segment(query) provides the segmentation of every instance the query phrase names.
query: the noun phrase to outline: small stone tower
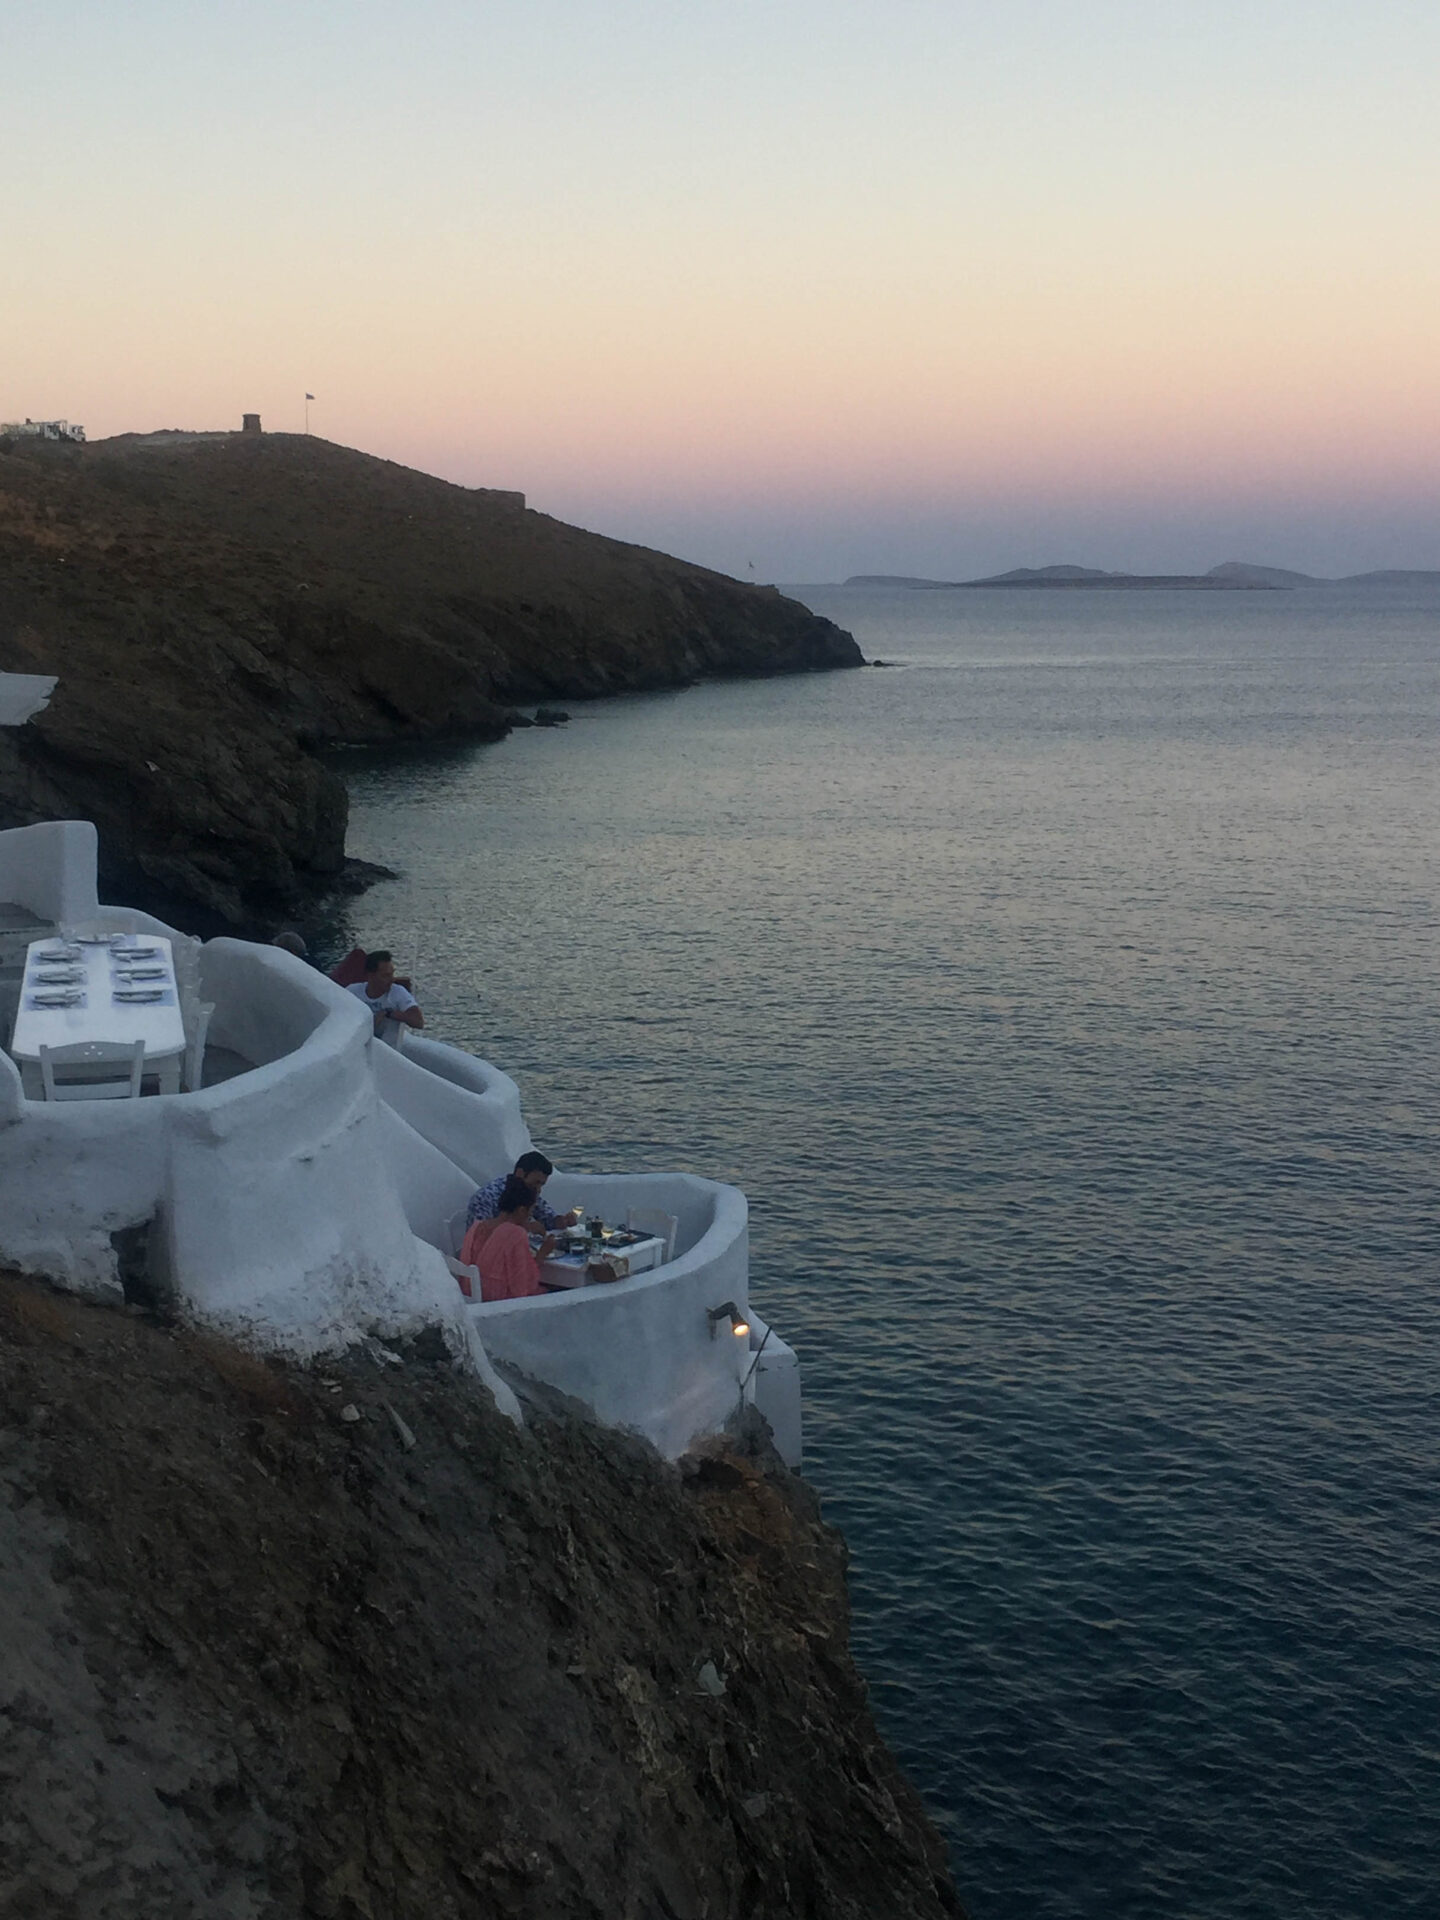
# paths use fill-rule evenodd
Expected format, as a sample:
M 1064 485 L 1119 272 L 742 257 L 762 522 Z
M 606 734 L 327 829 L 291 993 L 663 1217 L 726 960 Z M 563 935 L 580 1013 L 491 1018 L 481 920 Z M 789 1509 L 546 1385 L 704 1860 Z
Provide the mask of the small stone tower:
M 242 434 L 259 436 L 262 431 L 260 414 L 256 413 L 245 413 L 242 419 Z

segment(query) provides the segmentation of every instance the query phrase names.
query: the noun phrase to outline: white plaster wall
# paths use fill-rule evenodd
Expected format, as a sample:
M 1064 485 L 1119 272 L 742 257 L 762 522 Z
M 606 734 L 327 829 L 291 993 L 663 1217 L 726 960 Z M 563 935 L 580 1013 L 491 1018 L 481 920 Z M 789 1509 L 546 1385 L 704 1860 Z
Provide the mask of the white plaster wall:
M 674 1213 L 679 1223 L 675 1261 L 625 1282 L 530 1300 L 466 1306 L 437 1249 L 447 1245 L 447 1224 L 480 1182 L 506 1169 L 531 1145 L 514 1082 L 487 1063 L 415 1035 L 402 1054 L 373 1042 L 371 1023 L 356 998 L 282 950 L 222 938 L 201 949 L 202 995 L 216 1005 L 210 1040 L 256 1063 L 254 1070 L 203 1092 L 128 1102 L 27 1103 L 13 1062 L 0 1055 L 0 1260 L 83 1288 L 118 1289 L 112 1232 L 151 1221 L 153 1258 L 190 1313 L 256 1342 L 306 1354 L 337 1350 L 370 1330 L 397 1335 L 436 1323 L 514 1417 L 519 1413 L 485 1351 L 587 1403 L 602 1422 L 636 1429 L 671 1458 L 727 1420 L 745 1394 L 767 1412 L 784 1456 L 799 1464 L 799 1369 L 789 1348 L 773 1336 L 753 1373 L 751 1346 L 722 1327 L 712 1338 L 706 1311 L 730 1299 L 748 1315 L 748 1209 L 739 1190 L 690 1175 L 587 1176 L 557 1173 L 546 1192 L 559 1211 L 575 1205 L 620 1222 L 631 1205 Z M 69 821 L 0 834 L 0 894 L 49 919 L 175 931 L 148 915 L 96 905 L 94 827 Z
M 768 1423 L 777 1452 L 790 1468 L 799 1471 L 803 1456 L 803 1415 L 800 1365 L 796 1352 L 752 1311 L 749 1317 L 751 1327 L 747 1397 Z
M 170 1147 L 164 1213 L 168 1272 L 179 1295 L 210 1322 L 298 1352 L 334 1351 L 371 1328 L 394 1333 L 448 1323 L 457 1345 L 465 1341 L 454 1285 L 441 1260 L 415 1242 L 386 1149 L 387 1124 L 371 1071 L 371 1024 L 357 1000 L 282 950 L 219 939 L 202 950 L 202 987 L 215 1001 L 218 1042 L 266 1064 L 210 1090 L 169 1099 Z
M 25 1099 L 21 1075 L 15 1063 L 8 1053 L 0 1053 L 0 1129 L 12 1124 L 22 1117 Z
M 706 1311 L 730 1299 L 747 1312 L 748 1262 L 747 1206 L 739 1189 L 687 1175 L 581 1176 L 557 1174 L 546 1191 L 555 1190 L 557 1207 L 581 1202 L 612 1220 L 623 1219 L 626 1205 L 659 1207 L 678 1216 L 692 1238 L 687 1252 L 664 1267 L 619 1283 L 517 1301 L 484 1303 L 470 1307 L 491 1356 L 586 1403 L 604 1423 L 636 1429 L 668 1457 L 677 1457 L 700 1435 L 718 1430 L 739 1407 L 741 1382 L 751 1360 L 747 1341 L 735 1338 L 726 1324 L 712 1337 Z
M 47 705 L 57 682 L 57 676 L 0 672 L 0 725 L 11 727 L 21 726 Z
M 410 1033 L 403 1050 L 375 1047 L 371 1064 L 382 1101 L 471 1178 L 471 1190 L 510 1168 L 532 1143 L 522 1115 L 519 1091 L 514 1081 L 489 1064 L 453 1048 Z
M 118 1295 L 120 1290 L 110 1233 L 147 1222 L 158 1209 L 165 1182 L 167 1100 L 37 1103 L 26 1102 L 13 1061 L 0 1055 L 0 1263 L 53 1279 L 80 1291 Z
M 0 832 L 0 899 L 20 904 L 43 920 L 69 925 L 95 918 L 97 910 L 96 875 L 98 840 L 93 822 L 60 820 Z
M 354 998 L 280 950 L 224 939 L 204 948 L 201 977 L 225 1010 L 215 1021 L 223 1042 L 266 1064 L 204 1092 L 126 1102 L 29 1103 L 19 1097 L 13 1062 L 0 1069 L 0 1257 L 63 1282 L 104 1292 L 117 1285 L 112 1231 L 152 1221 L 152 1261 L 188 1312 L 253 1341 L 305 1354 L 339 1349 L 371 1330 L 397 1335 L 439 1323 L 459 1355 L 473 1359 L 474 1342 L 459 1293 L 437 1252 L 415 1240 L 386 1148 L 387 1120 L 371 1072 L 371 1024 Z M 452 1173 L 463 1200 L 472 1185 L 457 1169 Z
M 258 1066 L 270 1065 L 303 1048 L 327 1017 L 349 1018 L 345 1031 L 359 1032 L 362 1043 L 372 1030 L 355 998 L 302 961 L 284 950 L 223 937 L 206 943 L 200 951 L 202 997 L 216 1006 L 207 1038 L 216 1045 L 233 1050 Z
M 388 1170 L 397 1187 L 410 1232 L 444 1253 L 450 1251 L 447 1224 L 452 1215 L 467 1206 L 477 1184 L 386 1103 L 380 1105 L 381 1148 Z

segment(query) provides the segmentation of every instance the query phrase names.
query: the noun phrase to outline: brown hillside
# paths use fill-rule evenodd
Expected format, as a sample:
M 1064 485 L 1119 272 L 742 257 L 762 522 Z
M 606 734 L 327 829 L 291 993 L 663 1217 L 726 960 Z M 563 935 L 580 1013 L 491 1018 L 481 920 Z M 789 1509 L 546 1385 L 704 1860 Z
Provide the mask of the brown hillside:
M 91 1306 L 0 1274 L 0 1911 L 16 1920 L 815 1920 L 940 1920 L 960 1913 L 938 1836 L 875 1730 L 849 1650 L 843 1542 L 820 1521 L 813 1495 L 756 1443 L 670 1467 L 636 1440 L 555 1414 L 516 1430 L 473 1383 L 416 1354 L 382 1370 L 364 1354 L 310 1370 L 263 1362 L 201 1333 Z
M 782 673 L 861 664 L 853 639 L 777 593 L 565 525 L 535 512 L 312 437 L 173 434 L 113 439 L 79 446 L 0 441 L 0 669 L 59 674 L 51 707 L 25 730 L 0 732 L 0 826 L 59 816 L 93 817 L 101 829 L 108 889 L 119 898 L 169 897 L 231 922 L 285 910 L 338 879 L 343 862 L 345 796 L 339 781 L 306 748 L 327 743 L 502 735 L 513 703 L 682 684 L 700 677 Z

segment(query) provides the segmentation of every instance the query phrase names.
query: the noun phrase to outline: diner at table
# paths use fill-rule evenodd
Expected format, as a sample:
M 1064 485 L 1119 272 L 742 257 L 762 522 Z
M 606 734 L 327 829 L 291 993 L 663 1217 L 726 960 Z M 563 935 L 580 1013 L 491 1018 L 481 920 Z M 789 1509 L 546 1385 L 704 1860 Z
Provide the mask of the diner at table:
M 533 1219 L 547 1231 L 576 1225 L 581 1217 L 581 1209 L 575 1208 L 565 1215 L 557 1215 L 542 1196 L 542 1191 L 554 1170 L 553 1163 L 542 1153 L 532 1149 L 520 1155 L 509 1174 L 501 1174 L 479 1187 L 469 1202 L 466 1215 L 467 1225 L 493 1217 L 498 1210 L 502 1193 L 511 1178 L 520 1178 L 530 1190 L 534 1200 Z
M 520 1175 L 507 1175 L 494 1216 L 473 1222 L 467 1229 L 460 1253 L 461 1264 L 479 1271 L 482 1301 L 528 1297 L 544 1291 L 541 1263 L 554 1249 L 554 1237 L 546 1233 L 532 1252 L 530 1226 L 536 1196 Z
M 500 1189 L 496 1211 L 467 1225 L 457 1258 L 450 1263 L 463 1292 L 484 1301 L 517 1298 L 618 1281 L 660 1266 L 673 1255 L 673 1218 L 660 1216 L 666 1224 L 659 1233 L 633 1221 L 624 1226 L 607 1226 L 597 1215 L 580 1225 L 557 1224 L 554 1230 L 544 1230 L 536 1219 L 536 1195 L 520 1175 L 513 1173 L 493 1182 Z

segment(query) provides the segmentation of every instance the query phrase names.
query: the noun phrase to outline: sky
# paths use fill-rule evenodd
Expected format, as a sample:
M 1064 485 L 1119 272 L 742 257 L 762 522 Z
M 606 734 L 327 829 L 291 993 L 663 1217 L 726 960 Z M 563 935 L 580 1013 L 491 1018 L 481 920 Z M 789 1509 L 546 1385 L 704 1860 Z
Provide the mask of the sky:
M 753 578 L 799 582 L 886 571 L 950 577 L 1055 562 L 1185 571 L 1240 557 L 1325 573 L 1440 564 L 1440 147 L 1435 135 L 1440 6 L 1408 0 L 455 0 L 5 0 L 0 15 L 0 418 L 68 416 L 99 436 L 164 427 L 228 428 L 258 410 L 268 430 L 312 431 L 463 483 L 515 488 L 556 516 Z

